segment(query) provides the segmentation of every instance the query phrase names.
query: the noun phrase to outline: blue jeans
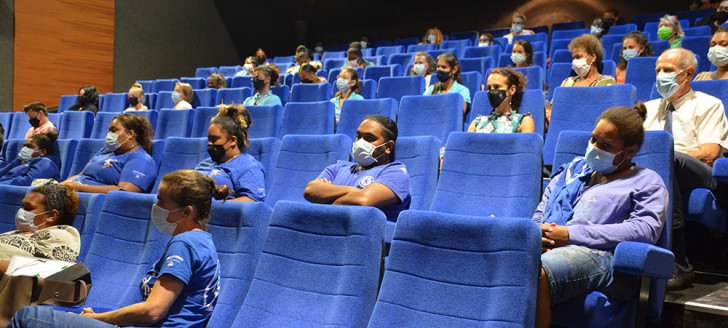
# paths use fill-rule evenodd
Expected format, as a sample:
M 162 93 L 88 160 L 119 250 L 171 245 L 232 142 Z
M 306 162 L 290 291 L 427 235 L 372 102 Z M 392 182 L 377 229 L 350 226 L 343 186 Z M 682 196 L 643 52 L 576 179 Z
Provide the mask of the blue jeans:
M 612 262 L 613 254 L 609 252 L 576 245 L 569 245 L 562 247 L 556 248 L 541 255 L 542 266 L 549 281 L 552 305 L 565 302 L 575 297 L 588 294 L 593 291 L 598 291 L 613 299 L 620 300 L 625 300 L 635 295 L 639 289 L 639 277 L 616 272 L 612 269 Z
M 17 312 L 6 327 L 9 328 L 30 328 L 55 327 L 66 328 L 81 327 L 104 328 L 117 328 L 118 326 L 110 324 L 94 319 L 76 314 L 54 310 L 49 307 L 41 306 L 27 306 Z

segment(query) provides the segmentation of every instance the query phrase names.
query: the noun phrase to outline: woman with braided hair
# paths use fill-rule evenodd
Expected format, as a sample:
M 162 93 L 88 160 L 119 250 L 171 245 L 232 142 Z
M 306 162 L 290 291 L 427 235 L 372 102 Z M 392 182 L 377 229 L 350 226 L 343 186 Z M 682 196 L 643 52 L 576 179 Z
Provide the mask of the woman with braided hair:
M 263 201 L 265 197 L 265 190 L 264 169 L 261 163 L 249 154 L 244 152 L 249 145 L 247 130 L 252 121 L 246 108 L 242 105 L 220 105 L 220 112 L 211 119 L 211 123 L 208 129 L 208 152 L 210 157 L 199 163 L 195 169 L 211 178 L 219 185 L 227 185 L 233 192 L 233 201 Z

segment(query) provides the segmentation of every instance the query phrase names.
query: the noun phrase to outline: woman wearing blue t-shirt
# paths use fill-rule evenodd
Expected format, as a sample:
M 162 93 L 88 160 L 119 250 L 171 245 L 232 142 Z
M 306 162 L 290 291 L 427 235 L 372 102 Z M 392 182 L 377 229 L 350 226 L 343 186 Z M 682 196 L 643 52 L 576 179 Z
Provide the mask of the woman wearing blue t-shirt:
M 264 106 L 271 105 L 283 105 L 280 99 L 277 95 L 273 94 L 270 88 L 271 86 L 278 85 L 279 81 L 279 69 L 273 64 L 265 64 L 255 68 L 253 75 L 253 85 L 256 92 L 253 96 L 246 98 L 243 103 L 245 106 L 258 105 Z
M 345 100 L 364 100 L 363 96 L 360 95 L 361 89 L 361 83 L 358 76 L 358 72 L 354 69 L 350 68 L 346 68 L 341 71 L 338 77 L 335 85 L 339 91 L 335 95 L 335 97 L 330 100 L 335 105 L 335 118 L 337 122 L 339 121 L 341 108 L 342 105 Z
M 249 144 L 247 130 L 252 121 L 247 110 L 244 106 L 240 105 L 233 106 L 221 105 L 219 113 L 212 118 L 208 133 L 208 152 L 210 157 L 199 163 L 195 169 L 214 180 L 219 185 L 228 186 L 232 191 L 233 201 L 264 201 L 265 193 L 264 169 L 261 163 L 249 154 L 242 152 Z
M 90 307 L 84 309 L 79 315 L 44 307 L 32 306 L 23 308 L 15 314 L 7 327 L 28 327 L 45 326 L 52 322 L 54 326 L 77 327 L 161 326 L 204 327 L 211 314 L 216 302 L 220 286 L 220 269 L 216 249 L 208 229 L 208 223 L 210 219 L 212 198 L 224 199 L 230 191 L 226 186 L 217 187 L 214 181 L 193 170 L 180 170 L 164 176 L 160 183 L 157 197 L 158 201 L 151 209 L 151 218 L 156 227 L 162 232 L 173 236 L 168 243 L 162 256 L 148 271 L 142 279 L 140 288 L 144 301 L 109 312 L 97 313 Z
M 24 144 L 17 158 L 6 165 L 0 170 L 0 184 L 23 186 L 30 186 L 34 179 L 59 179 L 59 170 L 58 165 L 50 158 L 55 152 L 53 144 L 58 135 L 54 132 L 48 132 L 32 135 Z
M 464 100 L 464 106 L 463 113 L 466 114 L 468 105 L 471 101 L 469 89 L 461 84 L 462 83 L 461 74 L 461 66 L 458 58 L 453 54 L 449 52 L 439 55 L 436 62 L 437 66 L 436 76 L 439 82 L 431 86 L 425 91 L 424 95 L 429 95 L 453 93 L 457 93 L 461 94 Z
M 151 139 L 154 134 L 150 122 L 145 118 L 132 114 L 120 114 L 113 119 L 106 137 L 105 146 L 92 157 L 81 173 L 67 179 L 64 183 L 70 183 L 77 192 L 107 193 L 112 190 L 122 190 L 132 192 L 147 192 L 153 184 L 156 178 L 157 167 L 155 162 L 150 155 L 152 151 Z

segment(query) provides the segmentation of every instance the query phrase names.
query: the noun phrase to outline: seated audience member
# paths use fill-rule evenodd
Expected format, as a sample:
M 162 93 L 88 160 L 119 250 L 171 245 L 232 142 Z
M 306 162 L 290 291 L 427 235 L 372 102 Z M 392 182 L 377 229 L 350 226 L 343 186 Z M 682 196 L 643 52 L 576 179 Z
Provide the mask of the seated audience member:
M 728 21 L 728 1 L 721 1 L 719 5 L 714 12 L 711 13 L 696 23 L 695 26 L 701 26 L 706 25 L 711 28 L 711 34 L 714 34 L 722 25 Z
M 282 105 L 280 98 L 271 92 L 270 87 L 274 85 L 278 85 L 279 75 L 278 68 L 274 65 L 263 65 L 257 67 L 254 72 L 253 85 L 256 92 L 254 95 L 245 99 L 243 105 L 247 106 L 256 105 Z
M 700 72 L 695 78 L 694 80 L 719 80 L 728 78 L 728 27 L 721 27 L 712 37 L 710 41 L 710 47 L 707 56 L 708 60 L 718 68 L 714 71 Z
M 682 40 L 685 36 L 677 17 L 669 15 L 665 15 L 660 19 L 658 27 L 657 35 L 660 40 L 668 40 L 670 43 L 670 49 L 680 48 Z
M 213 88 L 218 90 L 222 88 L 227 88 L 227 84 L 225 78 L 222 74 L 218 73 L 212 73 L 208 78 L 208 88 L 212 89 Z
M 480 34 L 479 39 L 478 46 L 481 47 L 490 46 L 494 44 L 494 38 L 492 34 L 488 33 L 484 33 Z
M 264 50 L 260 48 L 256 51 L 255 56 L 255 63 L 259 66 L 263 65 L 268 64 L 266 54 Z
M 17 230 L 7 232 L 0 234 L 0 273 L 5 273 L 10 261 L 13 256 L 33 257 L 69 262 L 76 262 L 81 246 L 80 234 L 72 225 L 79 206 L 78 194 L 69 186 L 60 185 L 55 183 L 48 183 L 31 189 L 22 201 L 22 207 L 15 213 L 6 213 L 6 215 L 15 215 L 15 223 Z
M 372 43 L 371 42 L 370 38 L 366 35 L 362 35 L 360 39 L 359 43 L 361 46 L 361 48 L 365 48 L 370 47 Z
M 372 62 L 364 59 L 360 48 L 355 46 L 347 49 L 347 55 L 348 63 L 344 64 L 341 68 L 342 71 L 346 68 L 354 68 L 358 67 L 364 69 L 369 66 L 373 66 L 375 64 Z M 356 41 L 355 44 L 359 44 Z
M 34 179 L 51 179 L 60 180 L 59 168 L 52 158 L 55 153 L 54 144 L 58 134 L 52 131 L 46 133 L 36 134 L 26 140 L 16 159 L 13 160 L 0 169 L 0 184 L 5 185 L 30 186 Z
M 405 165 L 399 162 L 395 162 L 395 146 L 398 130 L 395 122 L 388 117 L 380 116 L 367 116 L 357 129 L 357 138 L 352 147 L 352 157 L 357 163 L 340 161 L 328 167 L 314 180 L 309 182 L 304 192 L 305 199 L 313 203 L 341 205 L 350 205 L 373 206 L 382 210 L 390 221 L 395 221 L 401 211 L 409 207 L 411 199 L 410 182 Z
M 471 101 L 469 89 L 461 84 L 461 68 L 459 60 L 454 54 L 447 52 L 437 57 L 437 69 L 436 76 L 439 82 L 431 86 L 425 91 L 424 95 L 430 95 L 452 93 L 458 93 L 462 95 L 464 100 L 464 108 L 463 112 L 466 113 L 468 106 Z
M 69 111 L 90 111 L 94 113 L 98 113 L 99 95 L 97 90 L 94 86 L 90 85 L 86 85 L 79 89 L 78 97 L 76 103 L 67 109 Z
M 533 50 L 532 46 L 530 42 L 526 40 L 521 39 L 513 42 L 513 48 L 511 56 L 511 60 L 516 66 L 518 68 L 533 66 Z
M 562 87 L 583 86 L 599 86 L 612 85 L 616 84 L 614 77 L 600 74 L 603 68 L 602 60 L 603 58 L 603 51 L 601 43 L 595 36 L 589 34 L 585 34 L 574 39 L 570 42 L 568 47 L 573 56 L 572 67 L 576 75 L 566 78 L 561 85 Z
M 318 53 L 322 57 L 325 50 L 322 41 L 317 41 L 314 46 L 314 54 Z
M 47 109 L 43 103 L 39 102 L 33 102 L 24 106 L 24 110 L 29 120 L 31 126 L 28 130 L 25 135 L 26 140 L 35 134 L 51 132 L 57 132 L 56 126 L 50 121 L 48 117 L 48 113 Z
M 157 166 L 151 155 L 152 151 L 151 141 L 154 134 L 150 122 L 145 118 L 128 113 L 118 115 L 112 120 L 105 141 L 105 146 L 96 153 L 80 173 L 63 181 L 74 187 L 77 192 L 107 193 L 112 190 L 122 190 L 132 192 L 149 192 L 156 178 Z
M 291 67 L 285 72 L 291 74 L 299 72 L 301 65 L 308 64 L 312 66 L 317 70 L 322 69 L 322 63 L 319 61 L 311 61 L 308 51 L 304 47 L 302 52 L 297 53 L 295 57 L 295 61 L 297 65 Z
M 191 85 L 187 83 L 178 82 L 175 87 L 171 96 L 173 101 L 176 105 L 172 109 L 192 109 L 191 103 L 193 102 L 194 97 L 194 93 Z
M 249 76 L 253 75 L 253 73 L 254 69 L 258 66 L 256 62 L 256 60 L 254 56 L 250 56 L 246 58 L 243 66 L 242 69 L 235 74 L 234 77 L 243 76 Z
M 553 175 L 533 216 L 533 220 L 541 225 L 542 235 L 541 276 L 539 290 L 539 307 L 536 327 L 548 327 L 551 319 L 551 306 L 594 291 L 599 291 L 612 299 L 625 300 L 637 294 L 640 286 L 639 277 L 615 271 L 612 266 L 613 251 L 620 242 L 629 241 L 655 244 L 664 228 L 669 202 L 668 192 L 661 177 L 655 172 L 631 161 L 641 147 L 645 134 L 642 124 L 645 114 L 645 105 L 637 104 L 634 108 L 624 107 L 612 107 L 603 112 L 598 119 L 584 157 L 578 157 L 569 163 L 562 165 Z
M 620 54 L 620 60 L 616 68 L 616 82 L 619 84 L 624 84 L 625 82 L 627 64 L 630 58 L 637 57 L 644 57 L 653 56 L 652 47 L 647 38 L 641 31 L 633 31 L 626 34 L 622 40 L 622 50 Z
M 430 54 L 424 51 L 420 51 L 415 54 L 414 59 L 414 63 L 410 75 L 422 75 L 425 79 L 425 88 L 427 88 L 431 85 L 432 77 L 433 73 L 435 73 L 437 69 L 435 61 Z
M 4 135 L 5 131 L 3 126 L 0 122 L 0 167 L 1 167 L 5 166 L 6 162 L 4 155 L 2 153 L 4 142 Z
M 317 76 L 316 73 L 316 68 L 309 64 L 304 64 L 298 72 L 298 74 L 301 80 L 301 83 L 324 83 L 328 82 L 326 78 Z
M 468 132 L 487 133 L 513 133 L 520 132 L 529 133 L 535 131 L 535 123 L 530 113 L 519 114 L 519 109 L 526 85 L 526 80 L 524 76 L 510 67 L 493 69 L 488 77 L 486 87 L 489 101 L 494 110 L 489 116 L 479 115 L 473 120 L 468 129 Z
M 613 21 L 601 17 L 597 17 L 593 19 L 590 29 L 590 33 L 596 37 L 601 40 L 604 35 L 609 34 L 609 28 L 613 25 Z
M 442 32 L 438 28 L 434 27 L 427 29 L 425 34 L 422 40 L 419 44 L 430 44 L 432 43 L 437 44 L 438 49 L 440 45 L 440 44 L 444 39 Z
M 667 282 L 668 289 L 682 289 L 690 286 L 694 276 L 694 270 L 687 260 L 684 227 L 684 216 L 685 210 L 681 203 L 681 194 L 688 193 L 697 188 L 706 188 L 713 192 L 722 208 L 726 208 L 728 196 L 725 186 L 717 182 L 712 176 L 713 161 L 728 149 L 728 126 L 723 105 L 720 99 L 691 89 L 690 81 L 696 71 L 697 61 L 695 55 L 690 50 L 678 48 L 665 51 L 658 58 L 656 64 L 656 88 L 662 98 L 647 102 L 647 117 L 644 123 L 645 130 L 666 130 L 674 136 L 675 179 L 673 185 L 673 241 L 672 250 L 675 255 L 675 270 L 673 278 Z
M 518 35 L 531 35 L 535 34 L 533 30 L 524 29 L 526 22 L 526 17 L 523 13 L 515 12 L 512 17 L 512 21 L 510 29 L 510 33 L 502 36 L 508 40 L 508 44 L 513 42 L 513 36 Z
M 715 0 L 696 0 L 691 3 L 689 9 L 692 10 L 707 9 L 711 8 L 715 8 L 718 4 L 713 1 Z
M 132 87 L 128 90 L 128 102 L 130 107 L 126 108 L 123 112 L 132 111 L 137 111 L 148 110 L 147 106 L 143 104 L 145 97 L 142 85 L 138 83 L 134 83 Z
M 364 100 L 363 96 L 360 95 L 361 89 L 361 82 L 359 79 L 357 70 L 350 68 L 346 68 L 337 76 L 336 87 L 339 91 L 335 95 L 335 97 L 330 100 L 335 105 L 335 118 L 338 123 L 340 117 L 341 107 L 345 100 Z
M 50 307 L 32 306 L 21 308 L 10 321 L 9 327 L 20 327 L 43 326 L 50 322 L 57 326 L 65 327 L 171 326 L 204 327 L 212 313 L 220 286 L 220 268 L 216 249 L 209 231 L 208 225 L 211 215 L 211 198 L 224 199 L 229 191 L 226 186 L 217 187 L 212 180 L 197 172 L 190 170 L 181 170 L 166 175 L 162 178 L 157 196 L 157 203 L 151 207 L 151 220 L 160 232 L 172 236 L 162 255 L 149 269 L 141 279 L 140 288 L 143 301 L 110 312 L 96 313 L 92 307 L 84 308 L 80 314 L 54 310 Z
M 613 21 L 611 26 L 617 26 L 620 18 L 617 10 L 613 8 L 609 8 L 604 12 L 603 17 L 605 19 Z
M 233 192 L 230 196 L 235 201 L 263 201 L 265 197 L 265 190 L 264 167 L 254 157 L 244 151 L 249 145 L 247 130 L 252 121 L 247 110 L 243 105 L 230 106 L 226 105 L 220 105 L 220 111 L 211 121 L 208 131 L 208 145 L 207 150 L 210 156 L 198 164 L 195 170 L 204 174 L 215 181 L 218 186 L 226 186 Z

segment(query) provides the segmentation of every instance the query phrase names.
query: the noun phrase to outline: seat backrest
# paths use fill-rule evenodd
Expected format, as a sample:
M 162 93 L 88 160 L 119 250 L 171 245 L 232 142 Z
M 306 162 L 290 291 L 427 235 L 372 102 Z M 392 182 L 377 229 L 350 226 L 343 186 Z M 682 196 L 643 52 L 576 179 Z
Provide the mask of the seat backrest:
M 245 76 L 236 76 L 232 77 L 232 83 L 227 87 L 230 88 L 242 88 L 244 87 L 251 88 L 252 91 L 253 86 L 252 82 L 253 78 L 252 76 L 247 75 Z
M 466 87 L 469 91 L 470 99 L 472 103 L 472 96 L 477 92 L 481 90 L 481 86 L 483 82 L 483 78 L 481 73 L 473 71 L 471 72 L 462 72 L 461 75 L 462 85 Z
M 414 53 L 398 53 L 396 54 L 391 54 L 389 57 L 389 64 L 392 65 L 398 64 L 402 66 L 404 68 L 406 68 L 408 64 L 412 63 L 414 60 Z M 405 76 L 409 75 L 410 71 L 403 70 L 403 74 L 401 75 Z
M 6 162 L 9 163 L 16 159 L 26 140 L 24 139 L 6 139 L 4 145 L 3 150 Z
M 414 210 L 402 212 L 397 223 L 379 295 L 368 328 L 389 327 L 532 327 L 535 321 L 541 249 L 540 229 L 536 223 L 526 218 L 504 218 L 494 219 Z
M 463 73 L 468 72 L 479 72 L 484 77 L 488 69 L 495 67 L 495 63 L 491 57 L 478 57 L 476 58 L 466 58 L 460 59 L 461 68 Z
M 285 106 L 288 101 L 289 101 L 290 97 L 290 87 L 287 85 L 277 85 L 275 86 L 271 86 L 270 88 L 273 94 L 278 96 L 281 100 L 282 106 Z
M 437 44 L 431 43 L 426 43 L 428 44 L 415 45 L 415 44 L 407 46 L 407 52 L 410 53 L 414 53 L 422 51 L 429 51 L 436 50 L 437 48 Z
M 328 101 L 330 98 L 332 88 L 331 84 L 327 83 L 299 84 L 294 84 L 291 90 L 291 97 L 290 102 L 311 102 Z
M 169 137 L 189 137 L 191 132 L 194 119 L 195 111 L 194 109 L 163 109 L 159 111 L 158 123 L 155 132 L 155 139 L 165 139 Z
M 62 95 L 60 98 L 58 109 L 58 113 L 61 113 L 68 109 L 72 105 L 76 104 L 78 96 L 79 95 L 75 94 L 73 95 Z
M 513 37 L 513 41 L 515 41 L 521 39 L 526 40 L 532 43 L 537 42 L 544 42 L 544 44 L 548 44 L 548 33 L 535 33 L 533 34 L 527 35 L 523 34 L 515 35 Z
M 402 66 L 397 64 L 393 65 L 370 66 L 366 67 L 364 73 L 364 79 L 371 79 L 378 82 L 380 78 L 385 77 L 398 77 L 402 76 Z
M 323 61 L 323 69 L 328 72 L 332 69 L 341 67 L 348 62 L 347 58 L 343 57 L 340 57 L 336 58 L 325 58 Z
M 431 55 L 436 62 L 438 57 L 439 56 L 448 52 L 454 54 L 456 57 L 461 58 L 463 50 L 459 48 L 442 48 L 442 47 L 438 50 L 431 50 L 426 52 Z
M 199 107 L 195 109 L 194 120 L 191 131 L 190 136 L 191 138 L 207 137 L 207 134 L 211 119 L 220 112 L 218 107 Z
M 543 142 L 540 136 L 534 133 L 491 134 L 486 133 L 452 133 L 447 142 L 438 184 L 430 210 L 463 215 L 531 217 L 538 204 L 542 185 L 541 178 L 541 155 Z
M 217 92 L 219 90 L 212 88 L 201 88 L 199 89 L 193 89 L 194 95 L 192 104 L 191 104 L 193 108 L 214 106 L 215 104 Z
M 456 48 L 460 50 L 461 54 L 465 51 L 465 47 L 473 46 L 473 41 L 471 40 L 465 39 L 461 39 L 459 40 L 445 40 L 441 42 L 440 47 L 441 48 L 445 49 L 450 48 Z
M 154 131 L 156 131 L 157 127 L 158 115 L 159 117 L 159 111 L 155 110 L 149 110 L 145 111 L 132 111 L 128 113 L 146 118 L 150 123 Z
M 543 68 L 535 65 L 533 66 L 519 68 L 515 68 L 516 71 L 518 71 L 526 77 L 527 79 L 526 89 L 533 90 L 542 90 L 545 79 L 545 72 Z
M 601 63 L 603 63 L 603 70 L 600 74 L 609 75 L 613 77 L 616 77 L 616 64 L 614 61 L 610 60 L 605 60 Z
M 12 112 L 0 112 L 0 125 L 2 125 L 4 132 L 4 138 L 7 139 L 10 134 L 11 130 L 14 113 Z M 26 130 L 24 133 L 27 132 Z
M 387 65 L 388 63 L 388 55 L 379 55 L 375 56 L 364 56 L 364 59 L 371 62 L 375 65 Z
M 2 185 L 0 188 L 0 209 L 5 215 L 0 216 L 0 233 L 12 231 L 17 229 L 14 221 L 15 215 L 22 205 L 22 200 L 30 189 L 29 187 L 20 186 Z
M 200 162 L 208 157 L 207 149 L 208 141 L 206 137 L 202 138 L 189 138 L 171 137 L 167 139 L 163 149 L 161 160 L 159 162 L 159 169 L 156 181 L 152 190 L 152 194 L 157 192 L 159 183 L 164 175 L 183 169 L 194 169 Z
M 58 131 L 59 133 L 58 139 L 78 139 L 90 137 L 94 123 L 94 113 L 89 111 L 65 111 L 61 118 L 61 125 Z
M 342 103 L 340 119 L 337 123 L 336 130 L 336 134 L 343 134 L 349 136 L 352 140 L 356 140 L 356 131 L 365 117 L 372 115 L 380 115 L 388 117 L 396 121 L 398 102 L 391 98 L 382 98 L 384 99 L 361 100 L 347 100 Z
M 303 197 L 303 192 L 308 182 L 314 179 L 328 166 L 334 164 L 338 161 L 348 161 L 353 141 L 347 136 L 338 134 L 317 136 L 305 135 L 284 135 L 276 164 L 275 171 L 269 191 L 266 197 L 266 203 L 272 206 L 279 200 L 305 201 Z
M 324 60 L 328 59 L 332 59 L 336 58 L 337 59 L 342 58 L 346 58 L 346 51 L 327 51 L 323 53 L 322 58 Z
M 411 95 L 422 95 L 425 90 L 425 77 L 418 75 L 411 75 L 413 76 L 397 77 L 382 77 L 378 84 L 377 98 L 391 98 L 397 101 L 401 100 L 402 96 Z
M 199 67 L 201 68 L 197 68 L 195 73 L 195 77 L 207 79 L 211 74 L 218 73 L 218 68 L 216 67 Z
M 228 105 L 235 104 L 242 104 L 246 98 L 250 97 L 253 93 L 251 88 L 246 87 L 241 87 L 237 88 L 226 88 L 218 90 L 216 96 L 215 104 L 224 104 Z
M 422 136 L 420 137 L 401 137 L 396 140 L 395 151 L 395 160 L 404 164 L 410 179 L 411 201 L 409 209 L 422 210 L 427 210 L 430 208 L 435 191 L 439 172 L 439 158 L 440 150 L 442 145 L 439 139 L 432 136 Z
M 31 127 L 28 118 L 27 114 L 24 112 L 14 112 L 12 118 L 11 129 L 5 133 L 5 139 L 24 139 L 27 132 Z
M 129 107 L 128 100 L 128 93 L 107 93 L 105 97 L 105 101 L 99 110 L 99 112 L 121 112 L 125 109 Z
M 258 202 L 225 202 L 214 207 L 209 225 L 220 263 L 221 273 L 220 285 L 225 286 L 220 290 L 214 310 L 208 322 L 206 327 L 229 327 L 237 314 L 250 286 L 259 260 L 271 214 L 271 210 L 266 204 Z
M 106 198 L 106 194 L 92 193 L 78 193 L 79 201 L 79 205 L 78 210 L 72 224 L 79 232 L 81 235 L 81 242 L 79 254 L 77 261 L 82 262 L 84 261 L 96 232 L 98 220 L 101 213 L 104 202 Z
M 220 66 L 218 72 L 219 73 L 226 77 L 231 77 L 241 70 L 242 70 L 242 66 L 238 65 L 234 65 L 236 66 Z
M 380 47 L 376 49 L 376 53 L 375 51 L 376 56 L 384 55 L 388 55 L 398 53 L 404 53 L 406 49 L 405 48 L 404 46 L 400 45 L 396 45 L 394 46 L 384 47 Z
M 163 108 L 172 108 L 176 105 L 172 99 L 172 92 L 170 91 L 159 91 L 158 95 L 156 100 L 154 109 L 159 110 Z
M 656 66 L 657 57 L 633 57 L 628 61 L 626 69 L 625 79 L 625 83 L 633 85 L 637 91 L 637 100 L 641 101 L 645 101 L 649 100 L 652 86 L 656 80 L 655 66 Z
M 482 34 L 489 33 L 494 36 L 494 38 L 498 39 L 511 32 L 510 29 L 511 28 L 500 28 L 498 29 L 483 30 L 481 33 Z
M 274 208 L 256 272 L 244 302 L 232 326 L 237 327 L 292 327 L 296 326 L 317 327 L 364 327 L 368 321 L 376 299 L 385 222 L 385 215 L 377 208 L 357 206 L 335 206 L 289 202 L 279 202 Z
M 186 83 L 190 84 L 193 89 L 203 89 L 208 86 L 207 85 L 207 77 L 181 77 L 180 80 L 181 83 Z
M 728 80 L 724 79 L 719 80 L 692 81 L 690 83 L 693 90 L 702 92 L 713 96 L 719 98 L 723 102 L 724 108 L 728 108 L 726 105 L 728 105 Z
M 283 107 L 279 105 L 273 105 L 269 106 L 246 106 L 246 108 L 250 114 L 253 123 L 248 128 L 248 137 L 251 138 L 268 138 L 266 137 L 280 138 L 280 132 L 282 123 L 283 111 Z
M 585 26 L 584 21 L 571 21 L 573 22 L 568 22 L 556 23 L 552 24 L 551 28 L 552 32 L 552 38 L 557 38 L 553 36 L 553 32 L 567 30 L 584 29 L 585 31 L 584 26 Z M 588 31 L 584 33 L 590 33 Z
M 268 191 L 272 182 L 272 178 L 275 173 L 275 168 L 280 150 L 281 144 L 281 140 L 277 138 L 268 137 L 270 138 L 255 138 L 249 140 L 250 144 L 249 148 L 246 151 L 263 165 L 265 172 L 266 191 Z
M 683 38 L 682 43 L 682 48 L 690 50 L 698 57 L 698 64 L 697 71 L 701 72 L 704 71 L 709 71 L 711 67 L 711 62 L 708 60 L 707 55 L 709 49 L 711 37 L 709 34 L 702 36 L 687 36 Z
M 78 140 L 74 139 L 58 139 L 54 144 L 55 152 L 53 160 L 58 164 L 60 169 L 59 171 L 61 182 L 67 178 L 70 171 L 75 154 L 78 143 Z
M 607 51 L 611 51 L 615 43 L 621 43 L 625 35 L 625 33 L 620 34 L 614 33 L 613 33 L 610 28 L 610 34 L 609 34 L 602 36 L 602 43 L 603 51 L 604 57 L 603 55 L 603 60 L 610 59 L 606 57 Z
M 530 113 L 535 125 L 535 133 L 539 134 L 543 138 L 544 134 L 545 112 L 545 97 L 542 91 L 538 90 L 524 90 L 519 110 L 520 113 Z M 478 91 L 473 98 L 472 105 L 466 121 L 466 126 L 469 126 L 474 119 L 479 115 L 490 115 L 493 110 L 487 95 L 487 91 Z
M 304 134 L 309 135 L 330 134 L 334 133 L 335 117 L 335 108 L 333 103 L 328 100 L 323 101 L 311 102 L 289 102 L 283 111 L 281 124 L 280 135 L 284 136 L 290 134 Z
M 105 146 L 105 139 L 80 139 L 77 145 L 70 171 L 68 174 L 69 177 L 77 174 L 81 173 L 89 161 L 101 148 Z
M 572 63 L 570 62 L 566 63 L 552 62 L 549 68 L 549 74 L 547 82 L 549 86 L 547 97 L 548 100 L 552 100 L 554 92 L 561 84 L 563 80 L 569 77 L 572 71 Z M 571 56 L 570 51 L 568 56 Z
M 401 100 L 398 115 L 398 120 L 399 136 L 403 137 L 410 136 L 422 136 L 431 135 L 440 139 L 441 141 L 446 140 L 451 131 L 462 131 L 463 119 L 463 107 L 464 99 L 459 93 L 449 93 L 443 94 L 423 96 L 404 96 Z
M 684 28 L 683 31 L 685 33 L 686 37 L 699 36 L 709 36 L 711 35 L 711 31 L 710 26 L 706 25 L 701 25 L 703 26 L 699 26 L 690 28 Z
M 609 33 L 614 34 L 626 34 L 626 33 L 638 30 L 637 25 L 635 24 L 622 24 L 624 25 L 611 26 L 609 29 Z
M 646 23 L 649 22 L 659 22 L 660 18 L 667 14 L 666 12 L 659 12 L 661 13 L 656 13 L 639 15 L 635 15 L 630 18 L 631 23 L 635 24 L 639 30 L 647 30 Z
M 393 45 L 398 46 L 396 45 L 401 45 L 405 47 L 407 47 L 410 45 L 415 45 L 419 42 L 419 38 L 415 37 L 409 37 L 411 38 L 406 38 L 394 39 L 393 41 Z
M 552 164 L 558 134 L 563 130 L 592 131 L 598 117 L 608 108 L 618 106 L 633 106 L 636 101 L 637 92 L 634 86 L 628 84 L 596 87 L 558 87 L 554 94 L 551 119 L 549 126 L 549 132 L 546 136 L 543 153 L 544 157 L 544 164 Z
M 554 55 L 551 58 L 551 64 L 558 63 L 567 63 L 571 64 L 573 58 L 571 52 L 567 49 L 559 49 L 554 51 Z
M 666 50 L 670 49 L 670 42 L 667 40 L 659 40 L 655 41 L 650 41 L 654 54 L 654 56 L 659 57 L 660 54 Z
M 154 92 L 158 93 L 162 91 L 166 91 L 171 92 L 173 91 L 176 84 L 180 82 L 179 79 L 157 79 L 154 83 L 152 92 Z
M 570 37 L 572 38 L 554 39 L 552 40 L 549 49 L 549 58 L 553 58 L 555 51 L 563 49 L 564 50 L 568 50 L 568 45 L 574 37 Z

